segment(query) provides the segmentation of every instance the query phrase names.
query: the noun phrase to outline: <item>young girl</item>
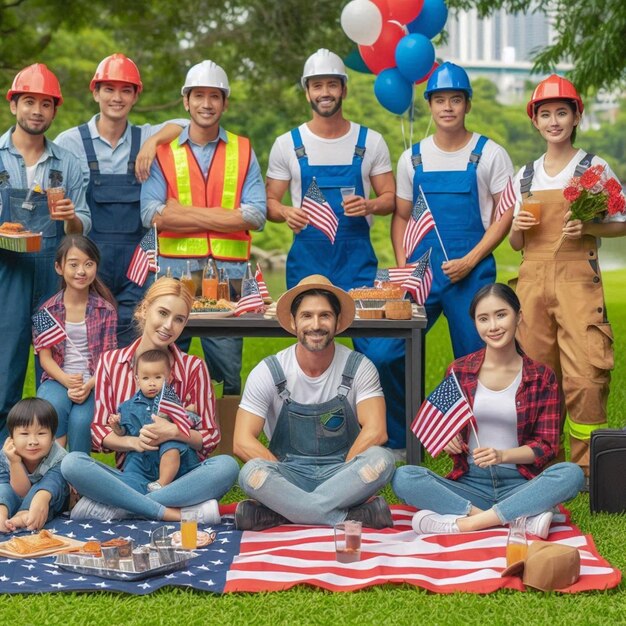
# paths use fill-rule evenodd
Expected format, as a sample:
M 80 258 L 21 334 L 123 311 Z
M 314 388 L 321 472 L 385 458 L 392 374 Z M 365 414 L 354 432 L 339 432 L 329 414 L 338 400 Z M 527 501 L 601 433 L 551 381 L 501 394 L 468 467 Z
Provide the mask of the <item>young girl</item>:
M 547 149 L 544 155 L 522 168 L 515 179 L 515 187 L 521 206 L 512 223 L 510 242 L 514 250 L 524 250 L 516 289 L 524 314 L 517 336 L 529 356 L 550 366 L 559 378 L 568 415 L 564 428 L 569 437 L 571 457 L 588 474 L 589 462 L 588 445 L 592 430 L 608 426 L 606 410 L 611 370 L 614 364 L 612 331 L 607 316 L 598 257 L 599 237 L 613 237 L 626 234 L 626 216 L 618 214 L 601 221 L 582 222 L 570 219 L 569 205 L 562 192 L 574 175 L 579 176 L 591 166 L 603 166 L 606 177 L 615 176 L 604 160 L 574 147 L 577 127 L 580 123 L 584 105 L 573 84 L 553 74 L 537 86 L 527 107 L 528 115 L 546 143 Z
M 444 449 L 453 458 L 454 468 L 446 479 L 421 466 L 404 466 L 397 469 L 392 481 L 392 487 L 398 496 L 419 509 L 412 522 L 416 533 L 453 533 L 471 531 L 508 523 L 519 517 L 527 517 L 527 531 L 542 538 L 547 538 L 555 504 L 575 497 L 584 481 L 582 470 L 574 463 L 560 463 L 544 469 L 558 451 L 560 411 L 560 396 L 555 373 L 547 367 L 528 358 L 516 343 L 515 334 L 522 317 L 518 298 L 507 285 L 493 284 L 480 288 L 470 305 L 470 314 L 485 348 L 455 361 L 447 372 L 453 371 L 476 417 L 478 440 L 468 427 L 448 443 Z
M 69 492 L 67 482 L 63 479 L 60 468 L 61 461 L 67 452 L 53 439 L 59 422 L 54 407 L 47 401 L 36 398 L 26 398 L 17 403 L 8 414 L 7 423 L 9 434 L 0 453 L 0 532 L 5 533 L 24 528 L 35 531 L 41 529 L 45 523 L 64 510 Z
M 62 290 L 43 304 L 39 311 L 46 310 L 65 331 L 65 338 L 50 347 L 41 348 L 38 352 L 41 365 L 44 371 L 37 396 L 48 400 L 56 409 L 59 420 L 57 439 L 62 446 L 68 445 L 70 451 L 77 450 L 89 453 L 91 449 L 91 424 L 94 412 L 93 390 L 95 369 L 101 354 L 116 347 L 116 331 L 117 317 L 114 298 L 96 274 L 100 258 L 99 252 L 95 244 L 82 235 L 67 235 L 56 250 L 55 270 L 62 278 Z

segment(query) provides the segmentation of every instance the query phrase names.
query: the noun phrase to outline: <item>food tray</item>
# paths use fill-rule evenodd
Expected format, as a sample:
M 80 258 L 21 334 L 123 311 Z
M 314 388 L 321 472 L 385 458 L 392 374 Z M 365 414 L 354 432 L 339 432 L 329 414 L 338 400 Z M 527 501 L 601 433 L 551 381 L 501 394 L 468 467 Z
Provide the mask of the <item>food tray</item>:
M 41 233 L 22 233 L 16 234 L 0 233 L 0 248 L 14 252 L 36 252 L 41 251 L 42 237 Z
M 65 536 L 54 534 L 55 538 L 63 542 L 63 546 L 56 546 L 25 554 L 17 553 L 5 547 L 7 541 L 0 543 L 0 556 L 4 556 L 16 559 L 27 559 L 53 555 L 62 551 L 66 551 L 74 549 L 78 549 L 83 546 L 84 542 Z
M 215 319 L 232 317 L 234 315 L 234 311 L 230 310 L 191 310 L 190 316 L 195 319 Z
M 155 549 L 150 549 L 150 567 L 142 571 L 135 571 L 133 559 L 120 559 L 120 568 L 106 568 L 104 562 L 105 558 L 73 553 L 57 555 L 56 565 L 68 571 L 105 578 L 128 581 L 135 581 L 166 574 L 186 568 L 189 562 L 198 556 L 196 552 L 176 549 L 171 549 L 167 551 L 170 562 L 164 563 L 159 559 L 159 551 Z
M 375 308 L 373 309 L 383 308 L 387 300 L 381 299 L 359 299 L 355 301 L 356 309 L 370 309 Z

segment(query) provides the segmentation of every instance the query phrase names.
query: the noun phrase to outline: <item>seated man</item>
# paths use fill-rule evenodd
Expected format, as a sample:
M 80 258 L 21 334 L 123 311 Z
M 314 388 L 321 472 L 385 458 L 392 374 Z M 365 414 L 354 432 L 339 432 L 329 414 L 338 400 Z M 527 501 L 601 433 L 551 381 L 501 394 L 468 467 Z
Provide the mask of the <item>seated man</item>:
M 348 519 L 361 521 L 365 527 L 378 528 L 393 526 L 388 506 L 382 497 L 372 497 L 390 480 L 395 468 L 393 454 L 380 446 L 387 441 L 384 399 L 376 368 L 366 357 L 334 342 L 334 336 L 350 326 L 355 316 L 355 304 L 346 292 L 332 285 L 325 276 L 315 275 L 303 279 L 278 300 L 277 317 L 282 328 L 297 336 L 298 343 L 259 363 L 249 376 L 236 418 L 233 452 L 246 463 L 240 472 L 239 485 L 253 500 L 245 500 L 236 507 L 235 523 L 239 530 L 260 530 L 286 523 L 334 525 Z M 263 429 L 269 440 L 269 450 L 257 440 Z

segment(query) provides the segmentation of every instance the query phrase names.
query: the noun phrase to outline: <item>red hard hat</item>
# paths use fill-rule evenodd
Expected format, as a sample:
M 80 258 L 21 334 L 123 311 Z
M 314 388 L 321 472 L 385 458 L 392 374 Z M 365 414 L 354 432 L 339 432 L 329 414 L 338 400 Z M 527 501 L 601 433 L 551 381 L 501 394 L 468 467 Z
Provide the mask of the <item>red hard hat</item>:
M 568 80 L 562 77 L 553 74 L 538 84 L 535 89 L 527 106 L 527 114 L 532 119 L 535 113 L 537 105 L 541 102 L 548 100 L 567 100 L 575 102 L 577 106 L 578 113 L 582 114 L 584 109 L 584 104 L 574 85 Z
M 54 73 L 49 70 L 45 64 L 37 63 L 24 68 L 16 75 L 6 97 L 8 101 L 11 101 L 12 97 L 17 94 L 29 93 L 49 96 L 57 100 L 57 107 L 63 103 L 63 99 L 59 82 Z
M 116 53 L 107 57 L 100 62 L 90 83 L 90 91 L 94 90 L 97 83 L 105 81 L 112 81 L 129 83 L 135 85 L 138 93 L 141 93 L 143 86 L 141 80 L 139 71 L 136 65 L 131 59 L 120 53 Z

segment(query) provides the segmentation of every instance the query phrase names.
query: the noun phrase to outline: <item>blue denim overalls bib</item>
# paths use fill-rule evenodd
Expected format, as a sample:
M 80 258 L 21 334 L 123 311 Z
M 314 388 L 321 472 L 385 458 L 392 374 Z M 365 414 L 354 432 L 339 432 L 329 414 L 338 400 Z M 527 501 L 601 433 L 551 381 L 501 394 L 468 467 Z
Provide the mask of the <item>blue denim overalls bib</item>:
M 477 176 L 476 172 L 487 137 L 481 136 L 471 154 L 466 169 L 458 171 L 424 171 L 419 142 L 412 147 L 412 163 L 414 168 L 413 187 L 413 202 L 415 202 L 420 185 L 429 205 L 449 259 L 458 259 L 464 256 L 476 246 L 486 233 L 481 218 Z M 431 264 L 433 272 L 433 284 L 426 305 L 429 329 L 443 311 L 449 323 L 455 359 L 479 349 L 482 345 L 469 314 L 469 306 L 476 291 L 484 285 L 495 281 L 496 273 L 494 257 L 490 254 L 477 265 L 467 277 L 453 285 L 442 271 L 441 266 L 445 258 L 435 231 L 431 230 L 417 247 L 410 259 L 414 261 L 432 247 Z
M 283 403 L 269 446 L 270 451 L 281 461 L 289 455 L 342 462 L 361 430 L 353 409 L 345 398 L 352 387 L 354 377 L 363 357 L 361 353 L 351 352 L 344 368 L 341 383 L 334 398 L 319 404 L 304 404 L 293 401 L 286 386 L 286 377 L 276 357 L 271 356 L 264 359 L 271 373 L 277 392 Z
M 97 273 L 111 290 L 118 303 L 118 346 L 128 345 L 135 337 L 132 322 L 132 316 L 135 306 L 142 299 L 145 289 L 128 280 L 126 273 L 136 247 L 146 231 L 141 222 L 140 207 L 141 184 L 136 179 L 134 170 L 136 158 L 141 146 L 141 129 L 135 126 L 131 126 L 131 145 L 126 174 L 100 174 L 99 165 L 88 126 L 84 124 L 78 127 L 90 170 L 90 180 L 87 188 L 86 199 L 91 211 L 92 225 L 90 237 L 98 246 L 101 253 L 101 261 Z
M 301 173 L 302 193 L 303 197 L 314 178 L 337 217 L 339 222 L 337 234 L 334 244 L 317 228 L 309 226 L 295 236 L 287 258 L 286 275 L 288 288 L 295 286 L 301 279 L 313 273 L 321 274 L 330 279 L 333 284 L 347 290 L 353 287 L 372 285 L 375 277 L 377 262 L 370 240 L 370 225 L 364 217 L 346 217 L 343 212 L 341 192 L 341 187 L 354 187 L 356 195 L 364 196 L 362 180 L 362 166 L 368 129 L 361 125 L 351 164 L 342 165 L 310 165 L 299 129 L 292 129 L 291 134 Z

